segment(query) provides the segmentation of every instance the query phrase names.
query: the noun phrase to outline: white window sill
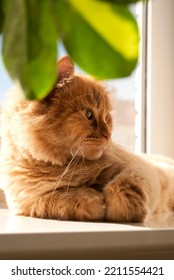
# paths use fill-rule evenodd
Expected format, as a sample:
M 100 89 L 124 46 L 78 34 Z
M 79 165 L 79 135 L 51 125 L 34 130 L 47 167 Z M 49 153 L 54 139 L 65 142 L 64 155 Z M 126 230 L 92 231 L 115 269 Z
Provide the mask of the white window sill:
M 127 224 L 105 223 L 80 222 L 66 221 L 47 220 L 28 217 L 11 216 L 8 209 L 0 209 L 0 259 L 174 259 L 174 214 L 167 217 L 164 215 L 156 215 L 152 221 L 147 225 L 143 224 Z

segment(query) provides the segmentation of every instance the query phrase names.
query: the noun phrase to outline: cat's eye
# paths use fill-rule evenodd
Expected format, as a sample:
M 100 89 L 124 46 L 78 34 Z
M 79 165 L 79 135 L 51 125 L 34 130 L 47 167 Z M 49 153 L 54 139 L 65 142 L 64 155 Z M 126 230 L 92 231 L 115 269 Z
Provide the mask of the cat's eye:
M 86 118 L 89 120 L 93 119 L 93 112 L 91 110 L 87 109 L 85 115 L 86 113 Z
M 83 108 L 85 109 L 82 109 L 82 111 L 84 115 L 86 118 L 87 119 L 90 121 L 93 121 L 95 118 L 94 114 L 92 110 L 87 108 Z

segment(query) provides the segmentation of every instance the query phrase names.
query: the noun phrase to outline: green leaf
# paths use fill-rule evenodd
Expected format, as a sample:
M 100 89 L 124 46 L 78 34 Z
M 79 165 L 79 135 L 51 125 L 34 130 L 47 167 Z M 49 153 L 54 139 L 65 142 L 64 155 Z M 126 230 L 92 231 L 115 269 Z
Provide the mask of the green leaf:
M 3 14 L 0 6 L 0 33 L 2 33 L 3 24 L 4 20 L 4 14 Z
M 4 11 L 4 1 L 1 0 L 0 3 L 0 33 L 2 33 L 4 21 L 4 16 L 5 18 Z
M 19 81 L 27 98 L 32 99 L 42 99 L 51 89 L 56 79 L 57 34 L 56 32 L 50 4 L 53 3 L 48 0 L 39 1 L 33 0 L 17 0 L 13 1 L 9 1 L 9 3 L 4 25 L 3 57 L 6 66 L 12 78 Z
M 138 53 L 138 46 L 139 38 L 138 29 L 136 21 L 126 6 L 112 4 L 104 1 L 82 0 L 66 0 L 68 1 L 60 0 L 57 3 L 57 7 L 58 21 L 57 19 L 58 28 L 65 46 L 68 52 L 73 58 L 79 66 L 87 72 L 101 79 L 108 79 L 129 76 L 137 63 Z

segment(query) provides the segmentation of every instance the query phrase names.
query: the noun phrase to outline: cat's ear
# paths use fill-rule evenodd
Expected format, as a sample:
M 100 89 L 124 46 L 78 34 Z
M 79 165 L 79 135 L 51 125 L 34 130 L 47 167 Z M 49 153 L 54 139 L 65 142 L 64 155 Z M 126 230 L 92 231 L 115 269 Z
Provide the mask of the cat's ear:
M 66 79 L 72 76 L 73 76 L 74 72 L 74 66 L 73 62 L 69 56 L 65 56 L 61 58 L 57 63 L 58 78 L 58 82 L 64 80 L 62 79 Z
M 46 101 L 46 102 L 50 101 L 52 97 L 53 97 L 56 92 L 56 88 L 65 86 L 68 81 L 67 80 L 72 77 L 73 77 L 74 71 L 74 66 L 73 62 L 69 56 L 64 56 L 58 61 L 57 62 L 57 80 L 53 88 L 48 94 L 42 101 Z

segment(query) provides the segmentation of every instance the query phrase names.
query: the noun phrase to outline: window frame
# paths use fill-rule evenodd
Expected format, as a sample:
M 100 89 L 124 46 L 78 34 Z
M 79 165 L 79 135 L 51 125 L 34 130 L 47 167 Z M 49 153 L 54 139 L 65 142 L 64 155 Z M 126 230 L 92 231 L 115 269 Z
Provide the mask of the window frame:
M 141 139 L 140 143 L 142 152 L 165 155 L 174 158 L 174 127 L 173 123 L 174 119 L 174 45 L 174 33 L 173 29 L 174 23 L 174 0 L 149 0 L 149 2 L 143 4 L 142 29 L 142 52 L 141 56 L 142 64 L 141 87 L 142 85 L 141 106 Z

